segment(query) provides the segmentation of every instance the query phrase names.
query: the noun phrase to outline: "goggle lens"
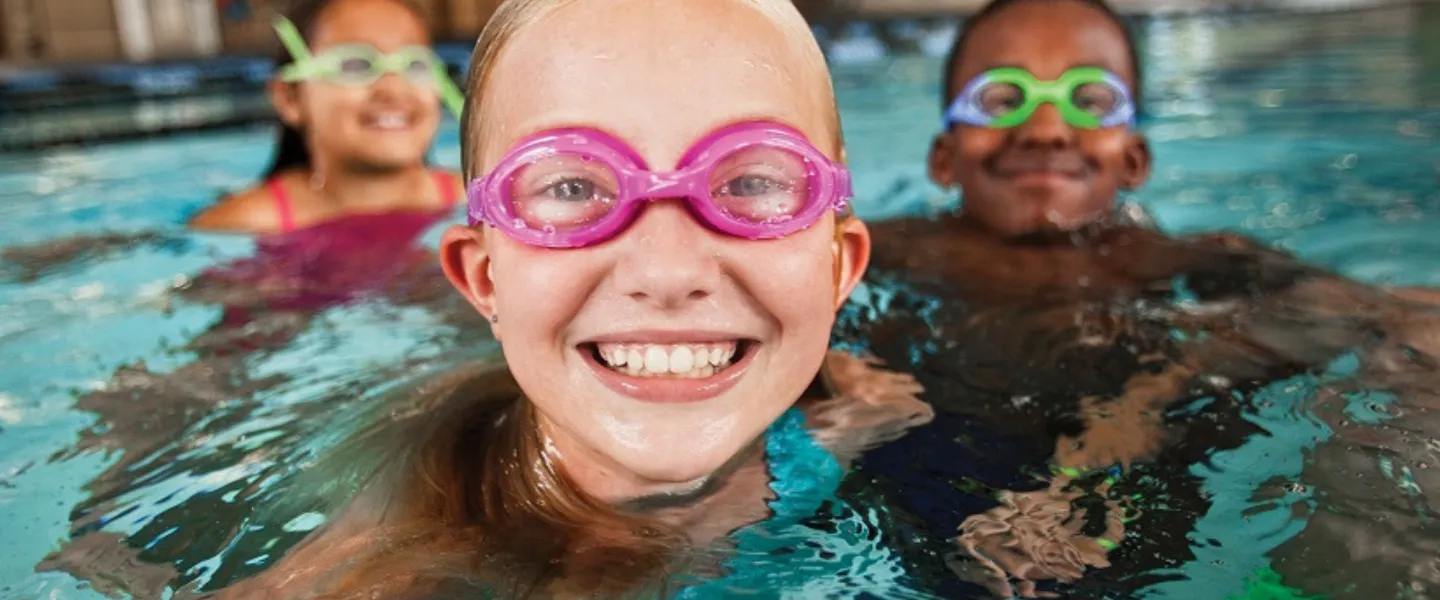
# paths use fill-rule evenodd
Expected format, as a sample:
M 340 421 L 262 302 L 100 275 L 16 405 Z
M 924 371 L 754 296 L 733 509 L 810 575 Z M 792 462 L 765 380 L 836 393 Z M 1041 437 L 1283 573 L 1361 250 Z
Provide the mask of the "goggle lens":
M 563 153 L 541 158 L 516 170 L 507 183 L 505 195 L 513 213 L 527 228 L 552 232 L 561 232 L 591 225 L 609 214 L 618 205 L 619 181 L 613 170 L 603 163 L 582 155 Z
M 761 146 L 750 146 L 731 153 L 720 160 L 709 175 L 711 202 L 726 215 L 736 220 L 757 225 L 775 224 L 792 219 L 804 209 L 811 198 L 807 165 L 803 158 L 785 149 Z

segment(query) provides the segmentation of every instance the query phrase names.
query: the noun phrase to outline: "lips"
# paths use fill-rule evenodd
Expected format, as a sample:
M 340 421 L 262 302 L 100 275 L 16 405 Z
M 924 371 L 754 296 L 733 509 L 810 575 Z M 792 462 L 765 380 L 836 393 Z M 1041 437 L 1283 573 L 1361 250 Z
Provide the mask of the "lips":
M 603 364 L 615 371 L 638 377 L 662 377 L 701 378 L 710 376 L 729 367 L 737 353 L 740 343 L 736 340 L 727 340 L 722 342 L 668 344 L 603 342 L 595 344 L 595 354 Z
M 598 380 L 618 394 L 648 403 L 675 403 L 698 402 L 720 395 L 735 385 L 751 363 L 760 346 L 757 341 L 729 334 L 692 332 L 653 332 L 608 337 L 580 343 L 576 349 Z
M 1067 152 L 1029 152 L 1027 153 L 1010 153 L 1002 155 L 992 162 L 989 170 L 997 176 L 1005 178 L 1018 178 L 1032 176 L 1045 176 L 1078 179 L 1084 177 L 1089 171 L 1089 166 L 1083 157 L 1075 153 Z
M 416 124 L 418 117 L 414 111 L 394 110 L 372 110 L 361 114 L 361 125 L 367 129 L 389 132 L 399 132 L 411 130 Z

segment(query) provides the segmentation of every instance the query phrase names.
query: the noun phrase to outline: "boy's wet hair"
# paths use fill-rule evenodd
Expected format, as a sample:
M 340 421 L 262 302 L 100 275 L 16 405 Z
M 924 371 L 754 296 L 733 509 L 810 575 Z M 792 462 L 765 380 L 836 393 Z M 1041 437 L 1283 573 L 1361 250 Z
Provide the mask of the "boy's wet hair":
M 1133 35 L 1124 18 L 1104 0 L 993 0 L 966 21 L 961 32 L 957 37 L 948 55 L 942 80 L 942 110 L 948 107 L 953 100 L 953 88 L 956 69 L 963 57 L 963 52 L 972 32 L 995 14 L 1008 7 L 1029 1 L 1040 2 L 1074 2 L 1096 9 L 1104 15 L 1122 31 L 1127 43 L 1130 64 L 1134 77 L 1134 89 L 1132 93 L 1137 106 L 1142 103 L 1142 78 L 1139 55 Z

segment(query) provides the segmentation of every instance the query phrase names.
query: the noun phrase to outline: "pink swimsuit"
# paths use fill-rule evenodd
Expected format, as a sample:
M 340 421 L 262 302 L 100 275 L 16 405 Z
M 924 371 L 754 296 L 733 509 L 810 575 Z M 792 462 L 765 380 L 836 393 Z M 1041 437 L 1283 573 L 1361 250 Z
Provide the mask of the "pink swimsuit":
M 423 234 L 437 224 L 451 218 L 457 200 L 452 176 L 436 171 L 433 178 L 444 199 L 444 208 L 433 212 L 402 211 L 347 216 L 296 230 L 290 198 L 277 178 L 266 183 L 275 198 L 283 232 L 259 238 L 254 256 L 208 270 L 207 276 L 256 298 L 227 306 L 219 327 L 240 327 L 251 320 L 252 311 L 315 311 L 382 292 L 407 282 L 428 286 L 441 277 L 433 253 L 416 243 Z M 398 275 L 428 273 L 434 276 L 399 280 Z
M 267 181 L 265 185 L 275 200 L 277 211 L 280 217 L 282 234 L 293 232 L 295 228 L 292 203 L 289 194 L 278 176 Z M 451 175 L 435 170 L 431 175 L 442 197 L 444 206 L 442 210 L 447 211 L 453 208 L 456 200 Z

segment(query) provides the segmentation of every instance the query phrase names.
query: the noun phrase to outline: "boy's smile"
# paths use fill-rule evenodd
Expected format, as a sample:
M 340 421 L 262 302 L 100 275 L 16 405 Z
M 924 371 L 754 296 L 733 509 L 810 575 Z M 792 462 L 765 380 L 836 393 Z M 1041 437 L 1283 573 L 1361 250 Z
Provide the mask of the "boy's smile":
M 1054 194 L 1060 187 L 1083 185 L 1095 169 L 1081 153 L 1072 150 L 1035 148 L 1018 148 L 1014 145 L 1008 145 L 982 162 L 983 168 L 989 177 L 1006 182 L 1019 191 L 1033 190 L 1032 194 Z

